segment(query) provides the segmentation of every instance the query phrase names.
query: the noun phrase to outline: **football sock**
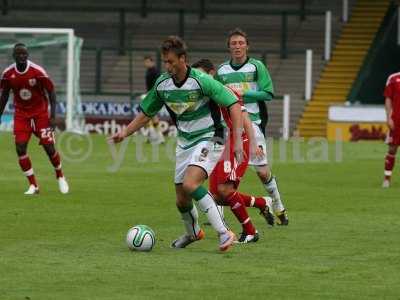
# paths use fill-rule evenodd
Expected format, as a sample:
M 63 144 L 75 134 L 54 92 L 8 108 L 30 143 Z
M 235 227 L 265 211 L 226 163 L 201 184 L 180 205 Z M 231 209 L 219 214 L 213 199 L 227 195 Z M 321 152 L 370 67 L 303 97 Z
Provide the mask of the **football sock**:
M 266 204 L 266 200 L 262 197 L 256 197 L 249 195 L 237 192 L 240 196 L 243 202 L 246 207 L 255 207 L 261 209 L 259 210 L 263 210 L 265 208 Z
M 390 154 L 388 153 L 385 157 L 385 171 L 384 169 L 385 180 L 389 180 L 391 179 L 392 171 L 394 167 L 395 161 L 395 155 Z
M 272 198 L 273 200 L 273 210 L 276 211 L 282 211 L 285 209 L 281 200 L 280 194 L 278 188 L 275 177 L 270 174 L 270 176 L 269 180 L 265 183 L 264 182 L 264 186 L 266 190 Z
M 243 232 L 249 235 L 254 235 L 256 231 L 255 227 L 254 227 L 248 214 L 245 206 L 238 192 L 234 192 L 228 196 L 225 201 L 230 207 L 232 212 L 240 223 L 241 223 L 243 230 Z
M 60 156 L 58 152 L 56 152 L 50 159 L 51 162 L 55 169 L 57 179 L 58 178 L 63 177 L 62 167 L 61 162 Z
M 196 200 L 198 204 L 200 209 L 205 213 L 212 227 L 220 234 L 227 233 L 228 229 L 223 219 L 218 210 L 214 200 L 210 193 L 209 193 L 207 189 L 200 185 L 195 191 L 191 193 L 192 198 Z
M 19 157 L 19 164 L 21 168 L 28 180 L 31 186 L 32 185 L 37 186 L 37 184 L 33 170 L 32 166 L 31 161 L 28 155 L 24 155 Z
M 190 236 L 197 237 L 198 233 L 200 232 L 200 228 L 198 224 L 198 214 L 197 209 L 195 205 L 194 206 L 192 201 L 187 207 L 183 208 L 178 207 L 179 212 L 180 211 L 181 215 L 185 228 L 186 231 Z

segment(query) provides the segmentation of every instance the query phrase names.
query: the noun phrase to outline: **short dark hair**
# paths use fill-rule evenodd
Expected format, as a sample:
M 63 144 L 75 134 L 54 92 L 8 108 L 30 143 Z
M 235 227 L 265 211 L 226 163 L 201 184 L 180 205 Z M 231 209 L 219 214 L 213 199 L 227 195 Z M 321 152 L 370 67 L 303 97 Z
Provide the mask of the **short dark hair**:
M 14 45 L 14 50 L 18 47 L 22 47 L 27 48 L 27 46 L 23 43 L 19 43 L 21 42 L 17 43 Z
M 147 60 L 154 61 L 153 57 L 149 55 L 147 55 L 143 57 L 143 60 Z
M 229 47 L 231 37 L 237 35 L 244 37 L 246 41 L 247 45 L 249 45 L 249 42 L 248 37 L 246 32 L 241 29 L 237 27 L 238 28 L 232 29 L 234 30 L 229 31 L 227 38 L 227 46 Z
M 187 47 L 185 42 L 180 37 L 176 36 L 170 36 L 165 40 L 164 40 L 161 46 L 161 51 L 164 55 L 168 52 L 172 52 L 176 54 L 179 57 L 183 55 L 187 56 Z
M 207 59 L 200 59 L 200 60 L 196 62 L 193 64 L 192 65 L 193 68 L 201 68 L 205 70 L 208 74 L 211 70 L 215 70 L 215 68 L 211 60 Z

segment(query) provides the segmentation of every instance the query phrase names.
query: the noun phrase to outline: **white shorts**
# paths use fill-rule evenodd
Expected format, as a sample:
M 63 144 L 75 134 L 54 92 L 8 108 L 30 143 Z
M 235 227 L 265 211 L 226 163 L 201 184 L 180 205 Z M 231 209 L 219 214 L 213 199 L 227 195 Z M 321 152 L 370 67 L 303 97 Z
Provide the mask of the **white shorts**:
M 252 122 L 255 137 L 257 144 L 258 147 L 261 147 L 265 155 L 261 158 L 254 157 L 250 157 L 249 164 L 249 165 L 256 166 L 261 166 L 266 165 L 268 164 L 266 148 L 266 141 L 265 137 L 260 128 L 258 125 Z
M 175 184 L 183 183 L 185 173 L 188 166 L 193 165 L 198 166 L 204 170 L 209 177 L 224 151 L 224 145 L 221 145 L 212 141 L 203 141 L 192 147 L 187 149 L 183 149 L 179 147 L 176 148 L 176 156 L 175 179 Z

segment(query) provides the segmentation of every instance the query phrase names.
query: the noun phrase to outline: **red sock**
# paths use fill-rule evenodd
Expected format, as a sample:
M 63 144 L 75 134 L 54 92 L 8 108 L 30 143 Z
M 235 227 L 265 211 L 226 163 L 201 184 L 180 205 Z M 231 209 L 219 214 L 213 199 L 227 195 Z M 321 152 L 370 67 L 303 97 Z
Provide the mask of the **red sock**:
M 395 160 L 395 156 L 391 154 L 388 153 L 385 158 L 385 169 L 384 173 L 385 177 L 386 180 L 390 180 L 392 173 L 393 167 L 394 169 Z
M 243 201 L 246 207 L 255 207 L 261 209 L 261 210 L 265 208 L 266 206 L 266 200 L 262 197 L 256 197 L 249 195 L 237 192 Z
M 21 168 L 28 180 L 30 184 L 30 185 L 34 185 L 37 186 L 37 184 L 32 167 L 32 165 L 30 159 L 28 155 L 24 155 L 19 157 L 19 164 Z
M 55 169 L 57 179 L 58 178 L 63 177 L 63 174 L 61 166 L 61 161 L 60 156 L 58 152 L 56 152 L 50 159 L 51 162 Z
M 235 192 L 233 193 L 227 197 L 226 201 L 229 206 L 230 206 L 231 210 L 235 216 L 242 225 L 243 231 L 244 232 L 249 235 L 254 235 L 256 231 L 255 227 L 254 227 L 248 214 L 245 206 L 239 194 L 240 193 Z

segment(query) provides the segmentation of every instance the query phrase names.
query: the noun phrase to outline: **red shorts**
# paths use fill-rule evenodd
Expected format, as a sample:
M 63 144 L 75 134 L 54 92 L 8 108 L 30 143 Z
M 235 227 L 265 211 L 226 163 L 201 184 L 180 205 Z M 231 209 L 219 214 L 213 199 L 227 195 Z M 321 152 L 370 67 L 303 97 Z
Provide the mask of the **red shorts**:
M 390 130 L 387 135 L 386 139 L 386 143 L 390 145 L 395 145 L 399 146 L 400 144 L 400 129 L 398 125 L 397 127 L 396 125 L 395 130 Z
M 249 158 L 249 141 L 247 137 L 243 139 L 243 143 L 244 159 L 242 163 L 238 165 L 235 158 L 234 153 L 233 144 L 231 140 L 226 144 L 225 150 L 221 158 L 215 167 L 209 178 L 209 190 L 212 194 L 216 195 L 218 191 L 218 185 L 227 183 L 232 182 L 235 186 L 235 188 L 238 188 L 241 178 L 243 177 L 248 166 Z
M 39 144 L 43 145 L 48 144 L 54 144 L 54 135 L 53 131 L 50 127 L 50 121 L 47 113 L 31 117 L 27 117 L 22 115 L 14 115 L 14 135 L 16 143 L 25 143 L 29 142 L 32 133 L 40 139 Z

